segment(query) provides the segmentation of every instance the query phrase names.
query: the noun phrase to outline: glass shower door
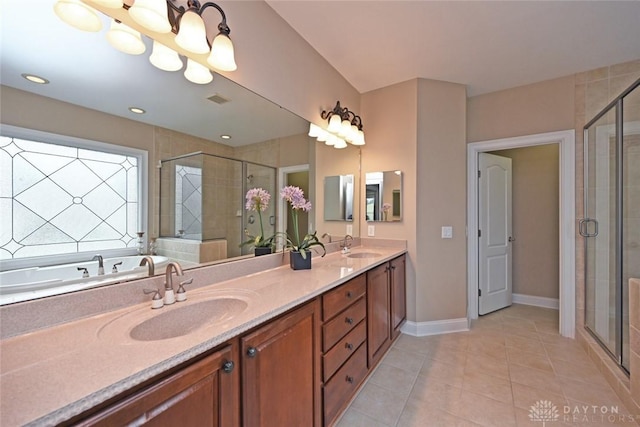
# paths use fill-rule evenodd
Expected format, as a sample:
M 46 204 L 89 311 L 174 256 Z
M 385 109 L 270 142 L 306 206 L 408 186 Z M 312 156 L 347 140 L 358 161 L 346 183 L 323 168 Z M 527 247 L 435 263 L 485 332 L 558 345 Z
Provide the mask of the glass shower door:
M 617 154 L 616 131 L 616 110 L 615 108 L 602 116 L 585 131 L 585 218 L 580 223 L 580 233 L 586 237 L 586 267 L 585 271 L 586 285 L 586 325 L 589 329 L 613 355 L 618 354 L 617 345 L 619 339 L 617 326 L 619 322 L 617 309 L 618 293 L 616 275 L 616 265 L 617 247 L 616 240 L 617 218 L 616 189 Z

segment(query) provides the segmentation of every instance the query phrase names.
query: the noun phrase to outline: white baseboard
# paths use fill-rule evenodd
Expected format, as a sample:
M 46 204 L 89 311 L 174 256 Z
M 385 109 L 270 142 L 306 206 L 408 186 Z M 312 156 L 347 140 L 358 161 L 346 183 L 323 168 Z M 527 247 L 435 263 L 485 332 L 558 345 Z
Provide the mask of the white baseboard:
M 469 322 L 467 318 L 460 318 L 456 319 L 451 319 L 435 321 L 419 322 L 406 321 L 404 325 L 401 327 L 401 331 L 406 334 L 414 336 L 425 336 L 457 332 L 468 331 L 469 329 Z
M 519 304 L 535 306 L 546 308 L 554 309 L 559 310 L 559 299 L 527 295 L 512 293 L 512 302 Z

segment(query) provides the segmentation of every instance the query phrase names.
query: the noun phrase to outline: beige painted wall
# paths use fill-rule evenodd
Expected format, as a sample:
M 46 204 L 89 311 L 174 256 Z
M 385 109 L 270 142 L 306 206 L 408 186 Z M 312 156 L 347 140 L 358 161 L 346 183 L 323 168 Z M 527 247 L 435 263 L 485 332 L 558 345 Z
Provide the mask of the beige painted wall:
M 361 103 L 363 114 L 367 121 L 367 145 L 362 148 L 362 173 L 384 170 L 401 170 L 403 174 L 403 217 L 401 222 L 362 222 L 360 233 L 366 237 L 368 224 L 374 225 L 376 237 L 407 239 L 408 243 L 407 284 L 408 320 L 422 322 L 466 317 L 466 263 L 465 222 L 466 185 L 465 158 L 466 142 L 465 135 L 466 93 L 464 85 L 421 79 L 416 79 L 363 94 Z M 440 228 L 443 224 L 454 226 L 454 239 L 440 240 Z
M 513 236 L 517 239 L 513 243 L 513 293 L 525 295 L 559 299 L 559 148 L 557 144 L 550 144 L 523 148 L 496 151 L 492 153 L 512 159 L 512 195 Z
M 570 76 L 551 80 L 468 98 L 467 131 L 467 142 L 474 142 L 571 129 L 574 125 L 574 77 Z

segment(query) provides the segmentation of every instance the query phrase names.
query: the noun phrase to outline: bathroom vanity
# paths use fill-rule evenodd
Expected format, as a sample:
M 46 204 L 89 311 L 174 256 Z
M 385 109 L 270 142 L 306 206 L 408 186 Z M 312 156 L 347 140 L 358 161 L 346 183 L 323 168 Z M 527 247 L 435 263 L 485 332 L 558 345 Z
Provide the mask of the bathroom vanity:
M 354 247 L 351 254 L 331 253 L 324 258 L 314 257 L 312 270 L 294 271 L 285 265 L 188 291 L 188 301 L 153 311 L 149 302 L 111 311 L 6 339 L 1 342 L 2 366 L 1 424 L 5 426 L 22 425 L 124 425 L 131 422 L 159 425 L 237 426 L 332 425 L 398 335 L 406 314 L 404 273 L 406 246 L 402 244 Z M 274 259 L 283 258 L 283 254 L 273 254 Z

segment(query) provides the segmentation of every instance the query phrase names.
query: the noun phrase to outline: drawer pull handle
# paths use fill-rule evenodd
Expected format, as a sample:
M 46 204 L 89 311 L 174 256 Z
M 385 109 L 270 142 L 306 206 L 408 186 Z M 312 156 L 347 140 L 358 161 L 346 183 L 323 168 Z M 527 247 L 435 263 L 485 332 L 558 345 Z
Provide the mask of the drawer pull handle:
M 353 296 L 352 292 L 351 291 L 347 291 L 346 296 L 348 298 L 352 298 Z
M 351 325 L 352 323 L 353 325 L 354 319 L 350 317 L 346 317 L 345 320 L 345 322 Z
M 346 343 L 345 346 L 346 349 L 351 350 L 353 349 L 353 344 L 349 343 Z
M 354 382 L 354 378 L 351 376 L 347 375 L 345 381 L 351 384 L 355 383 Z
M 246 353 L 248 357 L 252 358 L 256 356 L 257 356 L 258 351 L 257 350 L 255 347 L 249 347 Z
M 232 372 L 234 368 L 234 364 L 233 361 L 227 361 L 223 364 L 222 368 L 225 373 L 230 373 Z

